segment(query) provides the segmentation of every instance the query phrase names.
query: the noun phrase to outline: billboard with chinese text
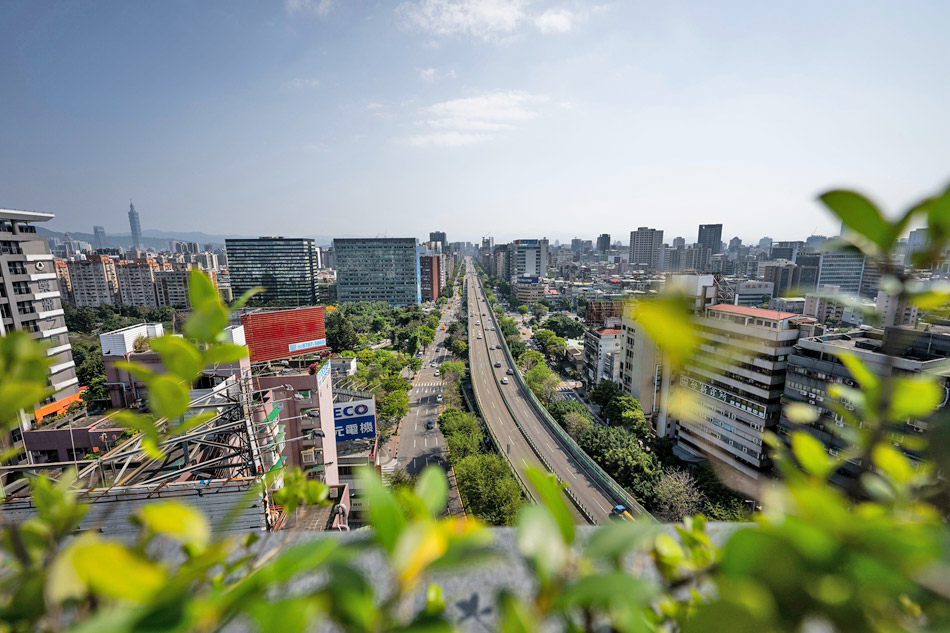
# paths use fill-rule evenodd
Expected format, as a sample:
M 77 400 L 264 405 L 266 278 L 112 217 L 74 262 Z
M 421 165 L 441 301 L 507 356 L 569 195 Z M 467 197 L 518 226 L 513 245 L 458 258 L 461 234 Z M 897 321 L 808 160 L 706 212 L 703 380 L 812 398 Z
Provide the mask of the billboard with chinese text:
M 344 441 L 363 438 L 371 438 L 376 436 L 376 429 L 375 401 L 370 399 L 338 403 L 334 403 L 334 421 L 337 441 Z

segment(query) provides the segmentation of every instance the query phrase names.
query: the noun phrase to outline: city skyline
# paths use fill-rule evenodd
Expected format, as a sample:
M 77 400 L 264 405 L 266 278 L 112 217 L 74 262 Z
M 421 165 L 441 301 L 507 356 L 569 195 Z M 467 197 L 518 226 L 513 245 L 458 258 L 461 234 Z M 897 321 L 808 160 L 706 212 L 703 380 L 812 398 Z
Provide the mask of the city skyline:
M 946 58 L 949 46 L 940 32 L 950 9 L 941 3 L 923 3 L 914 12 L 861 2 L 774 8 L 751 3 L 678 9 L 617 3 L 410 0 L 395 5 L 293 1 L 286 4 L 180 5 L 178 12 L 147 5 L 20 5 L 6 9 L 0 40 L 7 65 L 0 75 L 14 97 L 0 104 L 2 116 L 19 124 L 4 131 L 0 168 L 3 207 L 47 210 L 57 215 L 55 228 L 124 232 L 124 206 L 132 195 L 148 228 L 268 235 L 276 224 L 285 235 L 354 235 L 353 226 L 370 227 L 362 236 L 426 235 L 435 220 L 455 239 L 474 241 L 490 226 L 505 227 L 499 241 L 540 234 L 563 241 L 577 234 L 577 221 L 592 222 L 584 237 L 621 235 L 661 217 L 666 235 L 690 237 L 699 223 L 724 223 L 724 237 L 803 239 L 812 233 L 833 235 L 837 227 L 813 199 L 828 187 L 845 186 L 867 191 L 891 212 L 899 211 L 944 180 L 950 124 L 942 114 L 950 88 L 932 80 L 933 60 Z

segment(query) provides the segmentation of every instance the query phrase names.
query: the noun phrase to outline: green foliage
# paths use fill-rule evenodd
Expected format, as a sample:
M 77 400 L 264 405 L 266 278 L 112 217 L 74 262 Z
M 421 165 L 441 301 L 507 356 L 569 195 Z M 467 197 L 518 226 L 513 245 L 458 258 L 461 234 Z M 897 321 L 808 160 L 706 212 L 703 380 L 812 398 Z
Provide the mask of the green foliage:
M 590 420 L 591 416 L 590 412 L 584 404 L 574 399 L 553 400 L 547 407 L 547 409 L 554 419 L 560 423 L 563 421 L 565 415 L 572 413 L 578 414 Z
M 501 457 L 491 454 L 468 455 L 454 464 L 458 486 L 467 510 L 486 523 L 493 525 L 512 525 L 517 514 L 523 503 L 521 489 L 511 473 L 510 467 Z
M 542 403 L 546 404 L 552 401 L 557 390 L 560 380 L 556 374 L 545 364 L 540 363 L 535 365 L 525 373 L 525 381 L 527 385 Z
M 606 407 L 614 398 L 622 394 L 619 384 L 610 381 L 602 380 L 591 391 L 590 396 L 592 401 L 596 404 L 602 407 Z
M 554 314 L 544 322 L 543 327 L 554 332 L 558 336 L 564 338 L 577 339 L 582 337 L 586 331 L 586 327 L 583 323 L 563 314 Z
M 517 357 L 519 366 L 520 368 L 526 371 L 539 364 L 545 364 L 545 359 L 542 353 L 535 350 L 527 350 Z

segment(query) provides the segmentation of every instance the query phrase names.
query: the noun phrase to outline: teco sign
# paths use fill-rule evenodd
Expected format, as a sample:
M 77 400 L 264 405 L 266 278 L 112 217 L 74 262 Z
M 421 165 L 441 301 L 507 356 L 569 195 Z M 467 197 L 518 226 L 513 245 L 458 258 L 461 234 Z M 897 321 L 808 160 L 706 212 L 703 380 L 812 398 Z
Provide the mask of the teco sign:
M 375 401 L 371 399 L 341 403 L 334 405 L 334 419 L 337 441 L 343 441 L 376 436 L 375 417 Z

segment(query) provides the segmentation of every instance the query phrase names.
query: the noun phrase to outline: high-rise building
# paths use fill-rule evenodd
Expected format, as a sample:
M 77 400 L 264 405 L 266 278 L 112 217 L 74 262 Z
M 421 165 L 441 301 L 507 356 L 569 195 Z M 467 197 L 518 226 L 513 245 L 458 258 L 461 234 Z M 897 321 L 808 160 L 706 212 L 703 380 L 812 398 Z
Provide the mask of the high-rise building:
M 596 243 L 597 247 L 597 251 L 603 254 L 607 253 L 610 249 L 611 245 L 611 238 L 610 234 L 604 233 L 599 236 Z
M 859 253 L 828 251 L 820 254 L 817 284 L 817 289 L 827 286 L 836 286 L 844 293 L 855 296 L 859 295 L 865 266 L 865 256 Z
M 142 245 L 142 233 L 139 214 L 135 209 L 130 200 L 130 208 L 128 213 L 132 240 L 132 246 L 139 249 Z
M 703 247 L 711 250 L 713 255 L 722 252 L 721 240 L 722 236 L 722 224 L 701 224 L 699 226 L 697 242 Z
M 763 281 L 773 283 L 774 295 L 780 297 L 795 296 L 799 294 L 798 290 L 800 283 L 800 268 L 795 264 L 785 260 L 767 263 L 762 266 L 763 274 Z
M 675 237 L 672 242 L 672 247 L 675 249 L 681 249 L 685 248 L 686 243 L 685 238 L 681 237 Z
M 679 385 L 695 398 L 694 406 L 703 413 L 697 419 L 677 420 L 678 447 L 730 467 L 722 476 L 727 484 L 754 496 L 761 482 L 768 480 L 771 466 L 763 438 L 765 432 L 774 428 L 780 415 L 785 362 L 806 326 L 815 322 L 809 317 L 759 308 L 719 304 L 708 307 L 694 318 L 703 342 L 679 375 Z
M 226 239 L 226 246 L 232 293 L 238 297 L 251 288 L 264 287 L 264 291 L 255 296 L 255 300 L 266 302 L 280 302 L 289 306 L 303 306 L 316 304 L 316 264 L 314 239 L 305 238 L 262 237 L 243 239 Z
M 403 306 L 421 302 L 421 287 L 419 253 L 415 238 L 336 238 L 333 243 L 336 260 L 338 301 L 383 301 L 392 306 Z
M 660 250 L 663 246 L 663 231 L 645 227 L 639 227 L 636 231 L 632 231 L 630 235 L 629 256 L 629 265 L 634 268 L 645 268 L 649 270 L 658 270 L 660 262 Z
M 903 378 L 917 374 L 941 374 L 950 350 L 950 327 L 934 324 L 925 331 L 902 327 L 885 327 L 883 331 L 864 329 L 843 333 L 801 338 L 789 355 L 782 404 L 801 403 L 810 405 L 818 414 L 818 418 L 805 424 L 793 421 L 784 415 L 789 409 L 784 407 L 777 432 L 784 438 L 794 431 L 803 431 L 811 434 L 823 443 L 830 454 L 836 456 L 853 447 L 839 429 L 847 424 L 833 404 L 840 402 L 829 394 L 830 388 L 837 384 L 853 385 L 855 378 L 841 361 L 843 353 L 857 357 L 866 371 L 878 376 L 898 374 Z M 840 467 L 829 475 L 833 483 L 845 486 L 862 473 L 861 465 L 853 460 L 842 460 Z M 902 428 L 892 428 L 893 432 L 913 436 L 925 433 L 929 422 L 916 419 L 902 421 Z M 944 375 L 941 379 L 944 394 L 950 389 L 947 379 Z M 939 410 L 933 419 L 944 420 Z M 941 407 L 947 407 L 945 399 Z
M 93 243 L 96 250 L 106 248 L 106 234 L 103 226 L 93 226 L 94 234 L 94 241 Z
M 115 262 L 110 257 L 103 255 L 91 255 L 83 259 L 70 260 L 66 261 L 71 287 L 70 303 L 78 307 L 96 307 L 100 305 L 111 305 L 119 303 L 118 285 Z
M 772 238 L 768 237 L 762 237 L 758 242 L 758 247 L 761 249 L 769 249 L 772 244 Z
M 522 239 L 513 241 L 508 248 L 507 266 L 508 270 L 507 276 L 511 279 L 515 279 L 523 277 L 533 277 L 542 278 L 546 276 L 548 260 L 548 239 Z
M 800 241 L 781 241 L 777 242 L 773 242 L 770 248 L 770 257 L 775 260 L 782 259 L 791 261 L 795 261 L 800 251 L 804 249 L 804 242 Z
M 734 252 L 739 250 L 742 246 L 742 240 L 736 236 L 731 239 L 729 243 L 729 250 Z
M 816 250 L 829 239 L 825 236 L 819 235 L 813 235 L 808 237 L 805 241 L 805 248 L 811 250 Z
M 10 446 L 23 448 L 22 433 L 32 427 L 35 421 L 61 413 L 71 404 L 81 399 L 53 260 L 45 238 L 37 235 L 34 223 L 50 221 L 55 215 L 37 212 L 0 209 L 0 337 L 12 331 L 30 332 L 32 337 L 46 345 L 45 353 L 50 362 L 48 373 L 53 394 L 32 411 L 25 411 L 20 413 L 20 426 L 9 439 Z M 22 462 L 30 458 L 28 454 L 21 453 L 17 460 Z
M 436 301 L 441 293 L 440 279 L 442 267 L 442 255 L 432 254 L 420 255 L 420 274 L 421 296 L 422 301 Z
M 115 269 L 118 288 L 119 300 L 120 304 L 144 307 L 154 307 L 158 305 L 156 292 L 155 273 L 160 267 L 154 259 L 149 258 L 129 261 L 122 261 L 116 262 Z
M 439 242 L 441 246 L 443 252 L 446 252 L 448 247 L 446 235 L 445 231 L 434 231 L 429 233 L 429 242 Z

